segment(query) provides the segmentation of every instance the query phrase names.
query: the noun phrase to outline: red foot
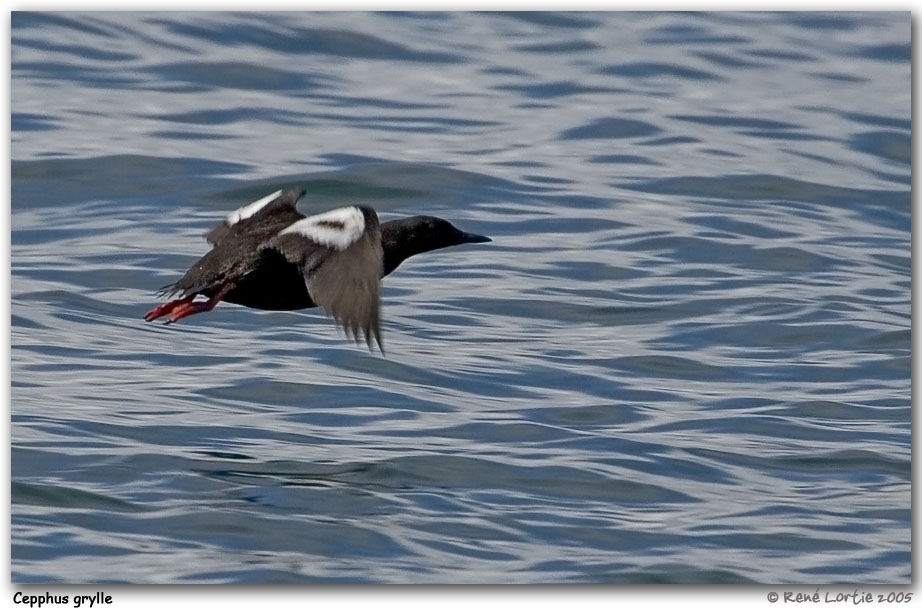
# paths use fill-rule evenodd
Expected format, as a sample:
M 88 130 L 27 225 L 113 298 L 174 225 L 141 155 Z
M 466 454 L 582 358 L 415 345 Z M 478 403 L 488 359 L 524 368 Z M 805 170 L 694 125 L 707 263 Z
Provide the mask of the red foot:
M 165 323 L 168 324 L 175 322 L 182 318 L 198 313 L 210 311 L 217 304 L 216 300 L 211 299 L 207 301 L 191 302 L 179 302 L 172 310 Z
M 213 296 L 206 301 L 194 302 L 195 294 L 159 305 L 147 312 L 144 317 L 145 321 L 150 321 L 168 314 L 168 316 L 165 323 L 169 324 L 177 321 L 185 317 L 198 313 L 211 311 L 233 286 L 230 282 L 222 286 Z
M 156 306 L 144 315 L 144 319 L 147 321 L 151 321 L 170 313 L 179 306 L 189 303 L 194 299 L 194 295 L 181 299 L 175 300 Z

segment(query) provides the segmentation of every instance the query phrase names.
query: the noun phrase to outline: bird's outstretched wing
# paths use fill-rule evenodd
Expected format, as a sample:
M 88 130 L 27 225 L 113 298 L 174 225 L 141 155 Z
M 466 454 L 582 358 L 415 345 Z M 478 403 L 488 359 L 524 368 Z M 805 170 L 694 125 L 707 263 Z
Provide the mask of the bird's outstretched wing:
M 293 189 L 280 190 L 239 208 L 227 215 L 222 222 L 205 234 L 206 241 L 216 246 L 236 229 L 252 233 L 263 233 L 263 238 L 267 238 L 305 217 L 295 209 L 298 200 L 305 194 L 305 190 Z
M 305 218 L 289 226 L 267 242 L 266 246 L 278 250 L 290 262 L 300 267 L 309 293 L 314 302 L 325 309 L 357 342 L 362 336 L 371 349 L 374 340 L 383 353 L 380 331 L 380 281 L 383 271 L 383 253 L 379 223 L 375 212 L 367 207 L 345 207 Z

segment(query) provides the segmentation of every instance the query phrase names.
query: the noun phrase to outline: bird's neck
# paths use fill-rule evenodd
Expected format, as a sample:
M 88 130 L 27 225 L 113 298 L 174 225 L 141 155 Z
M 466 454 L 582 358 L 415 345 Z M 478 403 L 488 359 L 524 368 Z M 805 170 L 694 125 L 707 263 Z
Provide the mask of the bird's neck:
M 414 222 L 414 218 L 405 218 L 381 223 L 381 235 L 384 258 L 384 271 L 382 276 L 386 276 L 396 269 L 404 260 L 417 254 L 440 248 L 427 235 L 426 231 L 419 228 L 419 223 Z

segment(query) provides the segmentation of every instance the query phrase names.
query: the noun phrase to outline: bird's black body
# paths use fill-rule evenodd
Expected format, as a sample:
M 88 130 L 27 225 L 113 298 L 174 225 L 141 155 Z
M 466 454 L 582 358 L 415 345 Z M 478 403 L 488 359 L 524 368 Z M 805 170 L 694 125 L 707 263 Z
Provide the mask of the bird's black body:
M 179 281 L 162 289 L 164 295 L 178 295 L 179 299 L 153 308 L 145 317 L 148 321 L 168 314 L 168 323 L 192 314 L 209 310 L 221 300 L 253 308 L 271 310 L 293 310 L 322 305 L 357 337 L 361 328 L 370 346 L 372 333 L 381 345 L 378 330 L 378 282 L 412 255 L 465 243 L 488 242 L 489 238 L 461 231 L 445 220 L 429 216 L 415 216 L 379 224 L 374 210 L 360 207 L 344 208 L 307 218 L 294 207 L 304 191 L 290 190 L 271 195 L 234 212 L 205 236 L 214 247 L 195 263 Z M 196 295 L 207 297 L 208 302 L 194 302 Z
M 268 249 L 263 251 L 252 270 L 241 277 L 223 299 L 228 302 L 256 309 L 284 311 L 302 309 L 317 306 L 308 293 L 303 274 L 297 265 L 290 262 L 275 249 Z M 211 296 L 216 289 L 212 288 L 204 292 L 206 296 Z

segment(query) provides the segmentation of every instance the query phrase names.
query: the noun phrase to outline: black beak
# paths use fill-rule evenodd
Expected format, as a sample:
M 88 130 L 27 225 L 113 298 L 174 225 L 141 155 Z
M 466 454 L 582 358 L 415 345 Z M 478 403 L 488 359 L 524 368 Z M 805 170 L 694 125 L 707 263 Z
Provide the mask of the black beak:
M 488 237 L 470 233 L 462 232 L 461 239 L 461 243 L 479 243 L 490 242 L 493 240 Z

